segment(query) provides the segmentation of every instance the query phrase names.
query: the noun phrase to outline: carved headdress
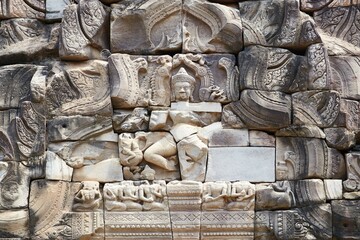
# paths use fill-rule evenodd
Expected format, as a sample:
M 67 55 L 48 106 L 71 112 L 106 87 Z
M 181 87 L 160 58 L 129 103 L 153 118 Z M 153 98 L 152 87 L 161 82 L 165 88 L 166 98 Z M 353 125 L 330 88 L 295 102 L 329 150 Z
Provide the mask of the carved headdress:
M 172 83 L 173 85 L 178 82 L 188 82 L 193 86 L 195 86 L 195 81 L 194 77 L 193 77 L 187 73 L 187 72 L 182 66 L 179 71 L 172 77 Z

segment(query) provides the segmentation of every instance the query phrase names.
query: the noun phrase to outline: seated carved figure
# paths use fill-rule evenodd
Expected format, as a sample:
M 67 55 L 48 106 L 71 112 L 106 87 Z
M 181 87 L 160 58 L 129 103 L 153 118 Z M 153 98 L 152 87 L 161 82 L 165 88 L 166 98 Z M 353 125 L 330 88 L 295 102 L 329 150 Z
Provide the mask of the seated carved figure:
M 232 184 L 232 190 L 231 188 L 230 198 L 234 200 L 230 202 L 229 202 L 227 206 L 227 210 L 250 210 L 254 208 L 255 202 L 255 190 L 250 187 L 252 186 L 241 184 L 243 183 L 237 182 Z
M 82 189 L 75 195 L 74 200 L 73 210 L 76 211 L 92 211 L 96 210 L 100 207 L 102 199 L 101 192 L 100 194 L 99 187 L 99 183 L 94 181 L 86 181 L 82 182 Z
M 120 199 L 126 206 L 126 210 L 129 211 L 142 211 L 142 205 L 138 202 L 140 201 L 138 191 L 138 187 L 133 185 L 129 183 L 124 183 L 123 194 L 123 195 Z
M 163 201 L 164 195 L 162 191 L 161 186 L 155 184 L 151 185 L 144 184 L 139 187 L 139 197 L 142 202 L 143 200 L 143 210 L 148 211 L 157 211 L 164 210 L 167 208 L 166 207 L 163 203 Z
M 203 201 L 202 206 L 203 210 L 220 210 L 225 208 L 226 200 L 227 195 L 228 197 L 228 187 L 227 183 L 223 182 L 213 182 L 209 183 L 205 183 L 204 186 Z
M 127 206 L 126 205 L 126 204 L 121 201 L 123 197 L 124 193 L 124 186 L 120 185 L 118 185 L 108 184 L 104 189 L 104 193 L 105 205 L 106 209 L 110 211 L 114 210 L 121 211 L 125 211 Z

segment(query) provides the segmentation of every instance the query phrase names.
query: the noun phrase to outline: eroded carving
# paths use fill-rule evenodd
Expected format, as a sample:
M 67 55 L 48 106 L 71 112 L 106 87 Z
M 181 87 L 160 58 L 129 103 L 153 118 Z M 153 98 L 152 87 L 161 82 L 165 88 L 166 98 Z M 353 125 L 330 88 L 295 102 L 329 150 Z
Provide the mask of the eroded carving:
M 219 52 L 238 53 L 242 48 L 242 26 L 239 11 L 236 9 L 219 4 L 210 3 L 202 0 L 188 0 L 184 2 L 183 9 L 184 13 L 183 20 L 184 23 L 183 28 L 183 50 L 186 52 L 193 52 L 206 53 Z
M 45 0 L 2 0 L 0 3 L 0 19 L 21 18 L 35 18 L 41 20 L 45 19 Z
M 75 194 L 74 198 L 74 202 L 72 208 L 75 211 L 92 211 L 103 210 L 100 208 L 102 205 L 102 196 L 99 189 L 99 183 L 94 181 L 85 181 L 81 183 L 81 189 Z

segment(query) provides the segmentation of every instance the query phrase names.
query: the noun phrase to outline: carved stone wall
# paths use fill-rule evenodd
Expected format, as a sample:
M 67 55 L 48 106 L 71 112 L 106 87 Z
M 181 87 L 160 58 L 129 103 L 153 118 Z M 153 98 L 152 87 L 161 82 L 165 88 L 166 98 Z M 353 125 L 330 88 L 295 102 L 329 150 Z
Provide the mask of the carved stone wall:
M 360 1 L 350 0 L 122 0 L 0 0 L 0 239 L 67 240 L 76 239 L 151 240 L 326 239 L 360 239 Z

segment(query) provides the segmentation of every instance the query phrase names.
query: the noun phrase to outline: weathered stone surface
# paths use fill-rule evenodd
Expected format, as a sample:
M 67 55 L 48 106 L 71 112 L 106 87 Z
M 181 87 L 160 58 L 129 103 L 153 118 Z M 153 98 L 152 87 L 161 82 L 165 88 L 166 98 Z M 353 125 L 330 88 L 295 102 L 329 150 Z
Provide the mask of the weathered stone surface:
M 46 99 L 48 112 L 49 116 L 90 115 L 90 116 L 100 114 L 103 116 L 107 116 L 112 114 L 112 110 L 110 96 L 110 86 L 107 71 L 107 62 L 95 60 L 81 63 L 75 63 L 55 64 L 48 77 L 46 91 Z
M 351 99 L 360 100 L 360 91 L 359 78 L 358 73 L 360 69 L 360 58 L 351 56 L 329 56 L 330 62 L 332 75 L 331 84 L 331 88 L 339 92 L 340 96 L 344 98 Z
M 314 21 L 307 15 L 299 11 L 299 0 L 284 1 L 280 0 L 273 0 L 269 1 L 248 1 L 239 3 L 240 13 L 244 30 L 244 45 L 247 46 L 257 44 L 265 46 L 269 46 L 299 49 L 304 49 L 311 44 L 320 42 L 320 37 L 315 29 Z
M 172 181 L 167 184 L 167 192 L 169 203 L 170 216 L 173 239 L 176 240 L 187 239 L 192 240 L 196 240 L 200 239 L 201 210 L 202 194 L 203 190 L 202 183 L 193 181 Z
M 22 164 L 18 162 L 11 161 L 5 162 L 1 161 L 0 164 L 0 187 L 1 191 L 0 198 L 0 210 L 9 209 L 20 208 L 24 208 L 28 207 L 28 200 L 31 176 L 30 170 Z
M 240 128 L 246 127 L 250 129 L 265 130 L 274 130 L 289 126 L 291 122 L 291 96 L 280 92 L 272 91 L 244 90 L 241 94 L 240 100 L 229 104 L 223 108 L 222 122 L 225 127 Z
M 69 166 L 73 168 L 73 181 L 95 181 L 106 182 L 119 181 L 123 180 L 122 169 L 120 162 L 117 142 L 102 141 L 96 140 L 89 140 L 85 141 L 53 143 L 48 145 L 49 151 L 55 154 Z
M 196 135 L 191 135 L 184 138 L 179 142 L 177 143 L 177 147 L 179 162 L 180 169 L 181 179 L 185 180 L 204 181 L 205 179 L 206 170 L 208 154 L 208 146 Z
M 45 171 L 46 175 L 46 179 L 51 180 L 58 180 L 71 181 L 72 179 L 73 172 L 73 168 L 67 165 L 66 162 L 53 152 L 47 150 L 46 155 L 46 167 Z
M 271 182 L 275 180 L 275 149 L 270 147 L 218 147 L 214 148 L 209 148 L 208 164 L 206 177 L 206 181 L 231 181 L 242 180 L 254 182 Z
M 35 109 L 35 107 L 30 101 L 24 101 L 19 105 L 20 109 L 11 109 L 3 111 L 0 111 L 0 137 L 1 141 L 0 146 L 3 153 L 1 159 L 5 161 L 13 160 L 20 161 L 24 161 L 30 164 L 44 157 L 45 149 L 45 117 Z
M 324 130 L 326 137 L 326 141 L 329 147 L 332 147 L 341 150 L 347 150 L 355 146 L 355 134 L 345 128 L 325 128 Z
M 238 57 L 240 74 L 240 84 L 242 89 L 251 89 L 272 91 L 293 92 L 306 90 L 308 85 L 307 80 L 308 72 L 306 58 L 303 56 L 296 55 L 285 49 L 277 48 L 269 48 L 258 45 L 245 47 L 245 51 L 240 52 Z
M 45 15 L 46 20 L 61 20 L 63 16 L 63 11 L 67 5 L 71 4 L 71 0 L 61 0 L 63 1 L 55 0 L 46 0 L 46 17 Z
M 119 152 L 120 162 L 123 167 L 124 179 L 129 180 L 138 180 L 143 179 L 150 180 L 159 179 L 174 180 L 180 177 L 176 144 L 171 134 L 166 132 L 138 132 L 134 134 L 126 133 L 119 134 Z
M 246 238 L 253 238 L 254 226 L 254 218 L 255 190 L 253 185 L 247 182 L 235 182 L 233 183 L 220 181 L 218 182 L 207 182 L 203 184 L 203 197 L 201 223 L 201 239 L 214 239 L 214 237 L 218 238 L 219 236 L 223 239 Z
M 31 238 L 36 240 L 52 238 L 74 239 L 93 235 L 94 239 L 103 239 L 104 235 L 103 226 L 103 217 L 102 212 L 92 212 L 94 208 L 88 211 L 76 212 L 72 212 L 73 204 L 80 204 L 81 199 L 86 200 L 85 206 L 93 206 L 94 202 L 103 201 L 90 182 L 81 184 L 79 183 L 71 183 L 60 181 L 54 181 L 38 180 L 32 182 L 29 201 L 30 213 L 30 220 Z M 52 201 L 47 200 L 52 199 Z
M 112 52 L 132 53 L 133 54 L 160 53 L 166 51 L 178 51 L 181 49 L 182 41 L 182 18 L 181 14 L 182 10 L 182 2 L 179 0 L 168 2 L 170 1 L 163 1 L 151 0 L 139 1 L 134 5 L 131 0 L 124 0 L 126 1 L 121 1 L 112 8 L 110 26 L 111 30 L 110 39 Z M 138 27 L 134 28 L 134 23 Z
M 341 199 L 342 197 L 343 189 L 342 184 L 342 180 L 334 179 L 324 179 L 324 185 L 326 197 L 327 200 Z
M 323 139 L 325 138 L 325 134 L 320 128 L 316 126 L 306 125 L 292 125 L 292 126 L 278 130 L 275 134 L 278 137 L 295 137 L 314 138 L 318 138 Z
M 30 1 L 24 0 L 11 0 L 13 1 L 5 0 L 1 0 L 0 3 L 0 19 L 21 18 L 32 18 L 42 20 L 45 18 L 45 0 L 34 0 Z
M 308 87 L 310 90 L 325 89 L 330 89 L 330 83 L 332 79 L 330 63 L 327 51 L 323 44 L 313 44 L 308 47 L 306 54 L 308 66 Z
M 202 101 L 211 102 L 229 102 L 239 100 L 239 80 L 238 82 L 239 71 L 236 65 L 236 60 L 235 56 L 228 54 L 206 54 L 202 55 L 198 54 L 176 54 L 173 59 L 173 71 L 172 69 L 173 76 L 179 73 L 180 69 L 184 68 L 185 72 L 181 74 L 187 74 L 194 78 L 195 82 L 192 98 L 189 102 L 198 102 Z M 175 91 L 175 83 L 184 76 L 178 75 L 172 82 L 172 101 L 176 100 Z
M 125 54 L 112 54 L 109 59 L 109 72 L 111 87 L 111 95 L 112 103 L 115 109 L 124 108 L 133 108 L 143 106 L 170 106 L 170 79 L 171 75 L 170 71 L 172 66 L 172 59 L 169 55 L 157 56 L 132 56 Z
M 349 130 L 352 131 L 356 131 L 359 129 L 360 123 L 360 105 L 358 101 L 349 100 L 345 99 L 341 99 L 340 102 L 340 110 L 338 116 L 335 121 L 333 125 L 335 127 L 345 127 Z
M 102 3 L 97 0 L 80 0 L 78 4 L 71 4 L 65 7 L 63 11 L 63 19 L 61 25 L 61 36 L 59 42 L 59 54 L 61 59 L 68 60 L 85 60 L 89 59 L 100 58 L 101 50 L 105 49 L 109 49 L 109 40 L 107 36 L 109 35 L 109 11 Z
M 133 110 L 123 110 L 120 112 L 115 112 L 113 115 L 112 120 L 114 131 L 118 133 L 127 132 L 145 131 L 148 130 L 149 120 L 149 114 L 147 109 L 143 108 L 136 108 Z
M 77 115 L 73 116 L 68 116 L 55 117 L 52 119 L 47 121 L 48 142 L 67 141 L 74 141 L 79 140 L 92 139 L 102 137 L 108 138 L 107 141 L 117 141 L 117 135 L 113 133 L 111 118 L 109 117 L 104 117 L 96 115 L 94 116 L 84 116 Z
M 344 156 L 346 156 L 347 176 L 347 180 L 343 182 L 345 191 L 360 191 L 360 153 L 358 152 L 351 152 L 353 153 L 348 153 Z
M 348 1 L 334 1 L 325 7 L 318 11 L 314 12 L 314 19 L 319 29 L 327 35 L 335 38 L 341 48 L 345 48 L 346 52 L 347 45 L 358 48 L 360 47 L 359 36 L 359 29 L 357 20 L 358 18 L 358 9 L 359 7 L 358 2 Z M 343 40 L 343 44 L 339 41 L 337 40 Z
M 183 51 L 188 52 L 211 53 L 215 52 L 222 53 L 237 53 L 243 48 L 242 33 L 242 25 L 238 9 L 231 8 L 220 4 L 210 3 L 203 0 L 185 0 L 183 7 Z
M 337 91 L 307 91 L 305 92 L 300 92 L 292 94 L 293 118 L 293 123 L 299 125 L 305 124 L 312 125 L 316 125 L 320 127 L 328 127 L 332 125 L 336 119 L 339 113 L 340 109 L 340 97 Z
M 265 132 L 252 130 L 250 131 L 249 132 L 249 140 L 250 146 L 257 147 L 275 147 L 276 138 L 273 136 Z
M 172 239 L 170 216 L 169 213 L 168 199 L 166 193 L 166 188 L 165 181 L 154 181 L 151 185 L 146 181 L 141 183 L 141 184 L 130 181 L 124 181 L 120 183 L 108 184 L 105 185 L 104 194 L 105 200 L 105 235 L 106 239 Z
M 259 184 L 256 185 L 256 210 L 266 210 L 285 209 L 289 209 L 293 207 L 307 206 L 320 203 L 326 203 L 326 198 L 325 191 L 323 181 L 318 179 L 309 179 L 311 180 L 287 181 L 279 181 L 271 184 L 267 183 Z
M 328 147 L 327 146 L 324 140 L 317 139 L 286 137 L 277 137 L 276 142 L 276 180 L 294 180 L 306 178 L 342 178 L 345 173 L 345 161 L 343 155 L 336 150 Z
M 212 132 L 209 138 L 208 146 L 211 147 L 236 147 L 249 146 L 249 131 L 246 129 L 220 129 Z
M 332 239 L 332 213 L 330 204 L 321 204 L 292 210 L 272 211 L 260 211 L 256 212 L 255 223 L 255 239 Z
M 360 213 L 360 208 L 359 201 L 338 200 L 336 201 L 331 201 L 331 205 L 333 213 L 332 217 L 333 227 L 333 234 L 334 238 L 339 239 L 356 239 L 360 237 L 360 230 L 358 221 Z
M 334 0 L 300 0 L 301 11 L 309 12 L 313 12 L 314 11 L 319 10 L 324 7 L 328 4 Z
M 28 209 L 22 209 L 18 210 L 12 210 L 4 211 L 0 212 L 0 236 L 5 239 L 25 239 L 29 237 L 29 213 Z
M 0 27 L 0 64 L 6 64 L 17 63 L 25 61 L 32 61 L 36 59 L 40 59 L 45 55 L 49 57 L 53 56 L 57 56 L 57 47 L 59 32 L 59 24 L 45 24 L 35 19 L 19 18 L 15 18 L 17 19 L 2 20 Z
M 41 102 L 44 98 L 45 88 L 45 79 L 47 72 L 47 68 L 43 66 L 32 65 L 28 64 L 18 64 L 14 65 L 9 65 L 0 67 L 0 76 L 1 80 L 0 91 L 4 93 L 0 96 L 0 109 L 16 108 L 20 107 L 21 102 L 26 101 Z

